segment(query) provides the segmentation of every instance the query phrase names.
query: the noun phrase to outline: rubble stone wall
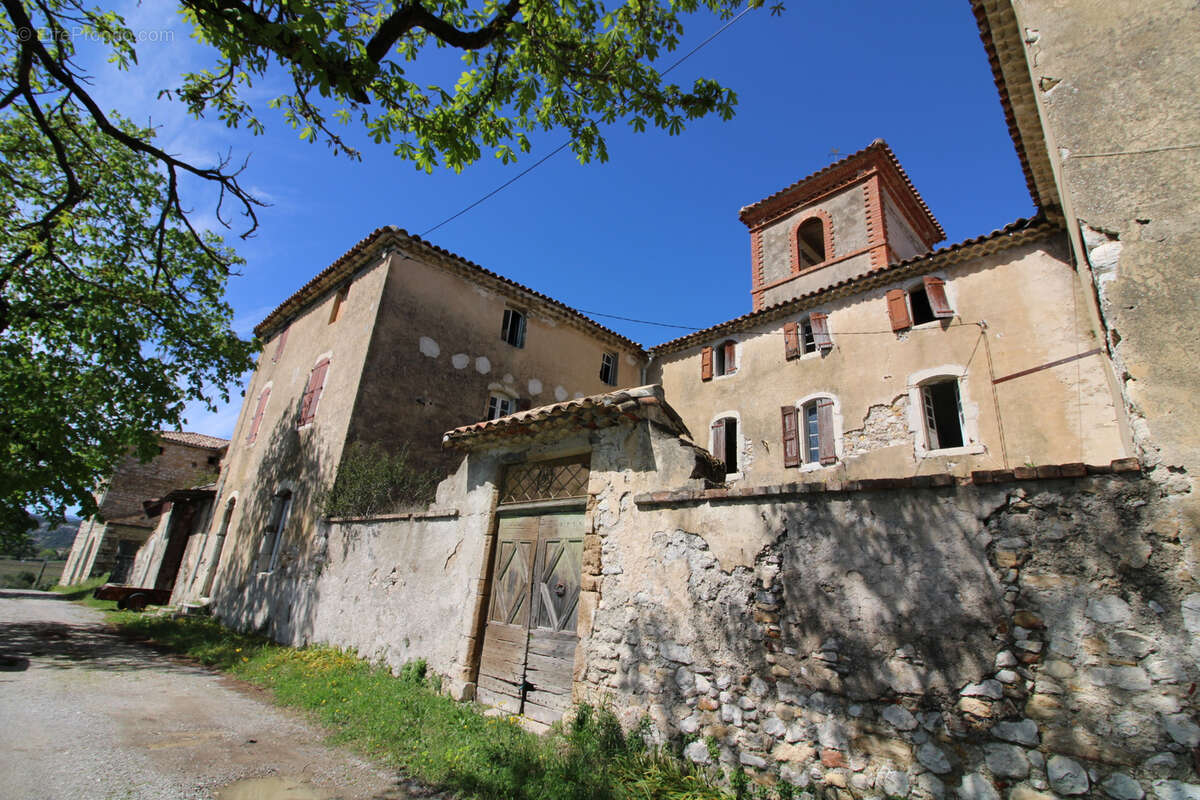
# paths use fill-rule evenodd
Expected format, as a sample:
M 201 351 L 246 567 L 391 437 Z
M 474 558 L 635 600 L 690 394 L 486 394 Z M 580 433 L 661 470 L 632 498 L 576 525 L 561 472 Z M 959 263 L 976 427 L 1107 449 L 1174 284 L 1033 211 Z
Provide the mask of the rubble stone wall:
M 1179 532 L 1151 524 L 1162 489 L 1136 472 L 1040 480 L 859 491 L 823 486 L 643 493 L 653 478 L 648 463 L 668 463 L 685 444 L 656 434 L 651 451 L 603 440 L 593 448 L 591 526 L 583 561 L 588 614 L 582 617 L 577 696 L 611 704 L 631 723 L 647 714 L 665 738 L 683 739 L 688 757 L 708 763 L 713 743 L 725 768 L 741 766 L 765 782 L 784 780 L 829 798 L 908 797 L 921 798 L 1200 797 L 1195 762 L 1200 737 L 1194 688 L 1200 679 L 1200 586 Z

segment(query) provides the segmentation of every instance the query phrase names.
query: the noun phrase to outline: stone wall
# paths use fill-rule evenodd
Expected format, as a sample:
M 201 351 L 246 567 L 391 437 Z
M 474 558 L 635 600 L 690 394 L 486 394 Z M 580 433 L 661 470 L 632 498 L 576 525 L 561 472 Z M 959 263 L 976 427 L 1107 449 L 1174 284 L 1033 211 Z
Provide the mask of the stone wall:
M 741 766 L 766 783 L 782 780 L 836 797 L 1001 798 L 1200 796 L 1193 758 L 1200 738 L 1193 689 L 1200 677 L 1200 588 L 1177 534 L 1151 525 L 1162 490 L 1139 474 L 1100 467 L 1075 479 L 1037 479 L 1037 470 L 978 474 L 973 483 L 952 477 L 891 490 L 884 481 L 642 493 L 654 479 L 643 463 L 661 462 L 682 443 L 657 435 L 648 457 L 624 445 L 600 441 L 593 450 L 592 511 L 584 580 L 594 612 L 583 620 L 578 697 L 613 704 L 630 723 L 647 714 L 664 737 L 683 739 L 688 757 L 708 763 L 712 743 L 726 767 Z

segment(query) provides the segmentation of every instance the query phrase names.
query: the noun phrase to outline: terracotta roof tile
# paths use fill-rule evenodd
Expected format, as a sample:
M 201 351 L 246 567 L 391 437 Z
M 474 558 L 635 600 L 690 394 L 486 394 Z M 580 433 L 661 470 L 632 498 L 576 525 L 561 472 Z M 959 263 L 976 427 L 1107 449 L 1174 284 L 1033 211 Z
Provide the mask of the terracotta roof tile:
M 495 419 L 482 421 L 454 429 L 445 433 L 442 440 L 445 446 L 468 448 L 483 443 L 572 428 L 592 429 L 617 424 L 623 420 L 650 419 L 664 425 L 678 434 L 690 436 L 681 418 L 666 402 L 661 385 L 647 385 L 562 402 L 530 409 Z
M 739 218 L 747 224 L 758 214 L 783 199 L 814 179 L 844 170 L 854 162 L 872 153 L 878 152 L 887 158 L 914 197 L 932 225 L 940 234 L 941 239 L 945 239 L 945 231 L 936 219 L 885 140 L 878 138 L 866 147 L 839 160 L 750 205 L 743 207 L 739 212 Z
M 399 247 L 415 245 L 455 261 L 469 273 L 485 277 L 537 299 L 562 312 L 582 326 L 601 333 L 619 342 L 640 355 L 646 355 L 641 345 L 596 322 L 577 310 L 547 295 L 483 267 L 465 258 L 395 226 L 386 226 L 377 229 L 361 240 L 331 264 L 306 283 L 269 314 L 254 330 L 260 338 L 283 322 L 286 317 L 303 307 L 311 300 L 329 289 L 341 270 L 376 244 L 390 239 Z
M 868 271 L 861 275 L 836 282 L 830 285 L 714 325 L 652 347 L 648 351 L 653 358 L 688 347 L 715 335 L 720 335 L 744 329 L 801 307 L 815 304 L 813 300 L 832 294 L 846 294 L 863 290 L 894 272 L 909 271 L 924 264 L 930 271 L 943 265 L 948 258 L 954 263 L 964 258 L 1000 250 L 1060 229 L 1061 225 L 1050 222 L 1040 215 L 1029 219 L 1021 218 L 993 232 L 944 247 L 929 253 Z
M 195 447 L 212 450 L 222 450 L 228 446 L 228 440 L 192 432 L 159 431 L 160 438 L 168 441 Z

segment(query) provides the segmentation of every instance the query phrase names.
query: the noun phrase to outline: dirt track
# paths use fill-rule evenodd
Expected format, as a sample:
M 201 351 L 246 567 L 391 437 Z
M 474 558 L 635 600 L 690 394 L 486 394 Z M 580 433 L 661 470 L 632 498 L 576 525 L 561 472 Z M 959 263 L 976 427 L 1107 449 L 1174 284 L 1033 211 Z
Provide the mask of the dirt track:
M 251 798 L 374 800 L 411 797 L 397 777 L 347 752 L 323 744 L 321 731 L 296 715 L 267 703 L 253 688 L 121 638 L 103 625 L 101 614 L 89 608 L 28 593 L 0 592 L 0 797 L 10 800 L 157 800 Z

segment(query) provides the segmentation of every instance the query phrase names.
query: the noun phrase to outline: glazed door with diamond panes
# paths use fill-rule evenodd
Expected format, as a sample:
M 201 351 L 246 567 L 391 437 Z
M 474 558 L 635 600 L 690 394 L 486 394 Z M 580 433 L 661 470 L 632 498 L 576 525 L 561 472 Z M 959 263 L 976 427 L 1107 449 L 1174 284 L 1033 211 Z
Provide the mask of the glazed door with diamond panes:
M 586 495 L 588 464 L 583 457 L 509 467 L 502 485 L 488 609 L 477 685 L 479 701 L 549 724 L 561 718 L 571 701 L 582 560 L 584 513 L 576 508 L 526 508 L 506 510 L 505 505 L 537 503 L 567 504 Z

